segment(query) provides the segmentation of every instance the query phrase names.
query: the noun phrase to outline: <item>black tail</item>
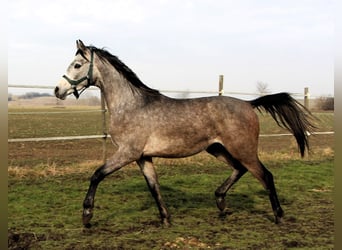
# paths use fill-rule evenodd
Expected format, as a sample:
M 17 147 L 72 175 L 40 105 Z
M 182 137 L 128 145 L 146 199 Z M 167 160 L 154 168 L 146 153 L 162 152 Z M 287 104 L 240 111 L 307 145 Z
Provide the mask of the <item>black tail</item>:
M 252 106 L 260 111 L 263 109 L 267 112 L 270 113 L 279 126 L 283 127 L 289 130 L 295 137 L 302 157 L 304 156 L 305 148 L 309 149 L 308 137 L 308 133 L 310 133 L 316 128 L 312 122 L 313 115 L 301 104 L 293 98 L 287 93 L 279 93 L 275 94 L 263 96 L 254 100 L 249 101 Z

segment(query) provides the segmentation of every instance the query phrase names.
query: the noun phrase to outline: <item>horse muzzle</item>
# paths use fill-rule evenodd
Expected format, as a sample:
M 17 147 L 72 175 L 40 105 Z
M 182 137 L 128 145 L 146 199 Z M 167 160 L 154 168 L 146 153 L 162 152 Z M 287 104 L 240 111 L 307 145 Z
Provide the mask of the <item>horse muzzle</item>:
M 54 91 L 55 96 L 60 99 L 64 100 L 66 97 L 66 95 L 64 95 L 60 94 L 60 88 L 57 86 Z
M 54 90 L 54 93 L 56 97 L 62 100 L 65 100 L 68 95 L 73 94 L 74 94 L 77 99 L 79 96 L 79 94 L 77 90 L 75 89 L 77 88 L 72 88 L 64 89 L 58 86 L 56 86 Z

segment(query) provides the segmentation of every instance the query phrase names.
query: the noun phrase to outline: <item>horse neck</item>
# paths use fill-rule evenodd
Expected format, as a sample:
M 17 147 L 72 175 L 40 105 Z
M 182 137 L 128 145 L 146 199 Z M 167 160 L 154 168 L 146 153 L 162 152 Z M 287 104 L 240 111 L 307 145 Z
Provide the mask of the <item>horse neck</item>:
M 142 104 L 142 101 L 139 95 L 138 95 L 132 90 L 130 85 L 126 78 L 122 75 L 112 66 L 104 62 L 99 64 L 102 65 L 98 69 L 101 76 L 98 87 L 100 88 L 104 95 L 107 106 L 110 112 L 122 111 L 123 109 L 127 110 L 134 109 L 138 106 Z

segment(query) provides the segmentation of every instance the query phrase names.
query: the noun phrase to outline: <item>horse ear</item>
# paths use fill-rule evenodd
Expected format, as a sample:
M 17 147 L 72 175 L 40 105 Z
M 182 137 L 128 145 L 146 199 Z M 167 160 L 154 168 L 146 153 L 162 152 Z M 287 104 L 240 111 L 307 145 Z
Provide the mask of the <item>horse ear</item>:
M 78 40 L 76 41 L 77 49 L 82 51 L 86 50 L 86 46 L 84 44 L 81 40 Z

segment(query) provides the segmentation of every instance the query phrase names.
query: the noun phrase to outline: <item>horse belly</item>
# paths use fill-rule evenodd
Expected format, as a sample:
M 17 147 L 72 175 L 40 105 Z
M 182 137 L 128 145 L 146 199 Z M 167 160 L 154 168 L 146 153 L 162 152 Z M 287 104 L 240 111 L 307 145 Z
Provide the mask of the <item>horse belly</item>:
M 174 158 L 185 157 L 193 155 L 198 153 L 206 149 L 209 145 L 207 136 L 198 137 L 200 136 L 193 137 L 184 135 L 184 136 L 165 137 L 161 136 L 151 136 L 145 146 L 143 154 L 147 156 L 156 157 Z

